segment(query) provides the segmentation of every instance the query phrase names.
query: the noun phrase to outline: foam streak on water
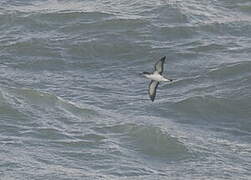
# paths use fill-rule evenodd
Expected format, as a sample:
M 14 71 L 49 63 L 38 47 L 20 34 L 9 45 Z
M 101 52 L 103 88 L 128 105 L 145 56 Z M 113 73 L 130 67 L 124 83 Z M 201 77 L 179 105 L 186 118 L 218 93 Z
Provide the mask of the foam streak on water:
M 183 179 L 251 179 L 251 159 L 251 59 L 251 3 L 247 0 L 238 1 L 230 0 L 183 0 L 127 0 L 123 1 L 79 0 L 68 1 L 64 0 L 33 1 L 29 0 L 2 0 L 0 6 L 0 179 Z M 164 72 L 171 78 L 176 80 L 172 83 L 159 85 L 155 103 L 150 102 L 147 92 L 148 81 L 138 74 L 143 71 L 152 71 L 154 62 L 165 55 L 167 58 Z

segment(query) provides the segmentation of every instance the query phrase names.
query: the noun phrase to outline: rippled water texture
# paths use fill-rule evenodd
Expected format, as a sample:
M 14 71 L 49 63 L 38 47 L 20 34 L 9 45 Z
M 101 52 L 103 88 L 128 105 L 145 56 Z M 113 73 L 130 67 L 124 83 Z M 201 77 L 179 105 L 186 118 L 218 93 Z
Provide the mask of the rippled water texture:
M 117 1 L 107 0 L 47 0 L 1 0 L 0 6 L 0 179 L 151 179 L 251 179 L 251 21 L 251 2 L 247 0 L 132 0 Z M 147 91 L 149 81 L 138 74 L 143 71 L 152 71 L 154 63 L 163 56 L 167 57 L 164 74 L 175 80 L 171 83 L 160 83 L 154 103 L 150 101 Z

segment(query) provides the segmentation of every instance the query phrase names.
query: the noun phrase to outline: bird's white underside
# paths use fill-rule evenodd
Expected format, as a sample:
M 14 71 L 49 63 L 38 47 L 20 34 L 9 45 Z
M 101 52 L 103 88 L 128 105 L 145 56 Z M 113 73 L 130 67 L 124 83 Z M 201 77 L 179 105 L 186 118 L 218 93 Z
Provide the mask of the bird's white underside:
M 161 75 L 157 72 L 156 71 L 152 74 L 144 74 L 145 77 L 152 80 L 160 82 L 166 81 L 170 81 L 171 80 L 167 79 Z

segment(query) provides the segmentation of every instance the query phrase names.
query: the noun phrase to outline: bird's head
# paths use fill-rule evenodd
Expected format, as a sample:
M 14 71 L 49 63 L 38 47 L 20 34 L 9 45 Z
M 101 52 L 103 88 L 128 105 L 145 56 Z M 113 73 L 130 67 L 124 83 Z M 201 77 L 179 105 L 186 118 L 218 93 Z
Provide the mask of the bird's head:
M 148 72 L 143 72 L 142 74 L 147 75 L 152 74 Z
M 145 76 L 151 74 L 148 72 L 143 72 L 139 74 Z

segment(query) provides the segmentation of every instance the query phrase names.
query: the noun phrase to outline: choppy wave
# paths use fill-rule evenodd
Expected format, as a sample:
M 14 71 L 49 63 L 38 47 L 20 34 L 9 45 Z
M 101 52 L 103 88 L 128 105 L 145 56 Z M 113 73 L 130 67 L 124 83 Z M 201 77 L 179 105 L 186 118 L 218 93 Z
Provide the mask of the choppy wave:
M 173 137 L 159 128 L 141 125 L 133 124 L 119 124 L 119 125 L 97 128 L 97 131 L 107 134 L 113 134 L 113 136 L 118 136 L 123 143 L 121 146 L 133 148 L 137 152 L 145 154 L 151 156 L 153 156 L 165 159 L 179 158 L 184 157 L 188 155 L 188 151 L 185 146 L 185 145 L 180 142 L 177 138 Z
M 2 97 L 4 104 L 8 104 L 11 107 L 17 111 L 21 110 L 24 114 L 26 110 L 33 112 L 31 111 L 35 110 L 34 111 L 38 109 L 42 111 L 56 111 L 60 110 L 72 115 L 73 116 L 81 118 L 87 117 L 86 118 L 93 116 L 97 116 L 98 112 L 94 110 L 82 107 L 72 102 L 63 99 L 54 95 L 47 93 L 46 93 L 31 89 L 23 89 L 9 88 L 7 89 L 2 89 Z
M 3 150 L 0 156 L 3 160 L 0 165 L 4 179 L 62 179 L 66 178 L 85 179 L 119 179 L 123 178 L 170 179 L 248 179 L 250 158 L 246 155 L 250 153 L 251 109 L 250 78 L 250 39 L 251 35 L 250 16 L 250 2 L 246 0 L 241 1 L 215 0 L 203 1 L 191 0 L 185 1 L 177 0 L 161 1 L 163 0 L 90 1 L 76 0 L 72 1 L 58 0 L 38 1 L 2 0 L 0 5 L 0 144 Z M 138 75 L 143 71 L 152 71 L 155 61 L 164 55 L 167 57 L 164 74 L 176 80 L 172 83 L 159 85 L 155 102 L 149 102 L 147 91 L 149 81 Z
M 214 120 L 218 121 L 219 119 L 222 121 L 227 119 L 231 120 L 235 120 L 237 117 L 245 119 L 250 117 L 250 114 L 248 110 L 249 108 L 249 103 L 250 99 L 246 99 L 246 101 L 242 100 L 233 100 L 224 98 L 220 98 L 209 96 L 204 96 L 206 97 L 200 96 L 196 97 L 194 97 L 184 100 L 180 102 L 175 105 L 176 108 L 179 108 L 179 111 L 184 113 L 186 118 L 196 118 L 201 117 L 202 119 L 205 118 L 209 120 Z

